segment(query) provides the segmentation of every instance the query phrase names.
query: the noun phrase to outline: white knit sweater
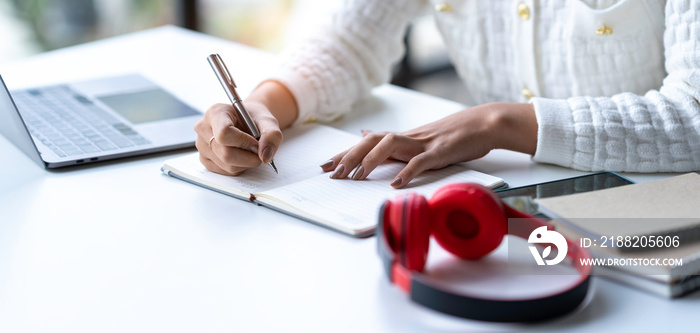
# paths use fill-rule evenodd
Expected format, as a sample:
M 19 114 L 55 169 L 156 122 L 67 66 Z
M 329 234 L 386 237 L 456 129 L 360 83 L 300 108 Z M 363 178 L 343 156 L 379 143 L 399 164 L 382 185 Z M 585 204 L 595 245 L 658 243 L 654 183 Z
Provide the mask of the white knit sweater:
M 368 94 L 370 89 L 389 80 L 391 67 L 403 54 L 402 38 L 409 21 L 438 5 L 443 10 L 435 12 L 435 20 L 457 70 L 468 88 L 465 92 L 474 104 L 498 101 L 527 102 L 522 89 L 530 90 L 536 97 L 529 99 L 535 108 L 538 124 L 538 144 L 534 160 L 580 169 L 637 172 L 679 172 L 700 170 L 700 0 L 449 0 L 432 2 L 413 0 L 350 0 L 343 10 L 335 16 L 332 28 L 283 53 L 283 69 L 275 79 L 285 84 L 297 99 L 300 123 L 315 117 L 320 121 L 331 121 L 349 109 L 356 100 Z

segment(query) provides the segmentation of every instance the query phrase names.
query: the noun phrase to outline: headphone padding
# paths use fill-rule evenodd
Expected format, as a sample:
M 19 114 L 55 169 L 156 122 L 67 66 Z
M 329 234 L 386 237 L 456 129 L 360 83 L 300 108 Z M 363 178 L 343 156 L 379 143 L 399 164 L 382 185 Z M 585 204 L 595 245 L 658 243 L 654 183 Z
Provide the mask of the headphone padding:
M 433 216 L 432 235 L 441 246 L 451 253 L 463 259 L 478 259 L 488 254 L 498 247 L 507 232 L 507 220 L 500 201 L 490 189 L 478 184 L 468 183 L 458 183 L 443 187 L 437 191 L 429 201 L 430 210 Z
M 414 193 L 410 193 L 397 196 L 388 206 L 389 213 L 384 215 L 389 217 L 389 230 L 394 243 L 393 247 L 397 255 L 397 258 L 401 265 L 412 271 L 422 271 L 425 265 L 429 248 L 430 225 L 428 219 L 428 205 L 426 199 L 421 195 Z

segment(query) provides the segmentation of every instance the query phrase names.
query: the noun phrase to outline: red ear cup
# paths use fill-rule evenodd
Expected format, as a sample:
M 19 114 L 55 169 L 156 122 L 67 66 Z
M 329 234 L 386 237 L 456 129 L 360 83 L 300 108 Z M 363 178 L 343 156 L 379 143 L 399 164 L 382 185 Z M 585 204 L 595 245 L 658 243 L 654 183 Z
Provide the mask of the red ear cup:
M 397 251 L 396 242 L 394 235 L 391 230 L 390 222 L 392 219 L 392 212 L 393 200 L 386 200 L 382 205 L 379 217 L 381 221 L 382 230 L 377 230 L 377 237 L 385 237 L 388 245 L 394 253 Z
M 469 183 L 460 183 L 445 186 L 439 189 L 429 201 L 432 224 L 432 234 L 440 245 L 448 251 L 457 256 L 464 259 L 479 259 L 498 247 L 507 232 L 507 218 L 504 212 L 503 207 L 498 197 L 489 189 L 481 185 Z
M 384 223 L 388 225 L 388 233 L 389 241 L 397 256 L 397 258 L 402 265 L 410 270 L 418 271 L 422 271 L 426 263 L 429 246 L 430 227 L 428 215 L 428 205 L 426 200 L 423 196 L 413 193 L 398 196 L 393 200 L 386 204 L 384 217 L 385 219 Z

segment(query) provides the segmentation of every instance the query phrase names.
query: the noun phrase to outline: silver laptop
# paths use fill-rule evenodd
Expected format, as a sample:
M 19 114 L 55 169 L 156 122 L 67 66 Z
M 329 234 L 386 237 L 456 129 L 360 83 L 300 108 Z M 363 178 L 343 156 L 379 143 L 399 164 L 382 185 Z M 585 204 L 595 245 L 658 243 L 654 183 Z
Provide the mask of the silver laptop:
M 140 75 L 127 75 L 74 83 L 19 90 L 10 93 L 0 75 L 0 132 L 31 158 L 45 168 L 55 168 L 194 146 L 196 136 L 193 127 L 202 114 Z

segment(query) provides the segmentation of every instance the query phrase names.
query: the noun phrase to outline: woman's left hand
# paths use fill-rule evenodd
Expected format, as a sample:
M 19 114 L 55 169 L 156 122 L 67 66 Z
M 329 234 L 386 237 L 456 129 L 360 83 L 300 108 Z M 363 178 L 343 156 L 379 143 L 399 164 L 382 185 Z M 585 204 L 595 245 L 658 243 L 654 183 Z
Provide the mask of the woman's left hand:
M 330 178 L 338 179 L 350 176 L 354 180 L 365 179 L 379 164 L 390 158 L 409 163 L 398 174 L 390 185 L 395 188 L 401 188 L 422 172 L 429 169 L 439 169 L 455 163 L 473 160 L 485 156 L 491 149 L 502 148 L 531 154 L 535 153 L 537 142 L 537 123 L 533 106 L 525 103 L 489 103 L 458 112 L 435 122 L 402 133 L 386 132 L 376 133 L 363 131 L 363 139 L 355 146 L 335 156 L 321 166 L 325 172 L 336 170 Z

